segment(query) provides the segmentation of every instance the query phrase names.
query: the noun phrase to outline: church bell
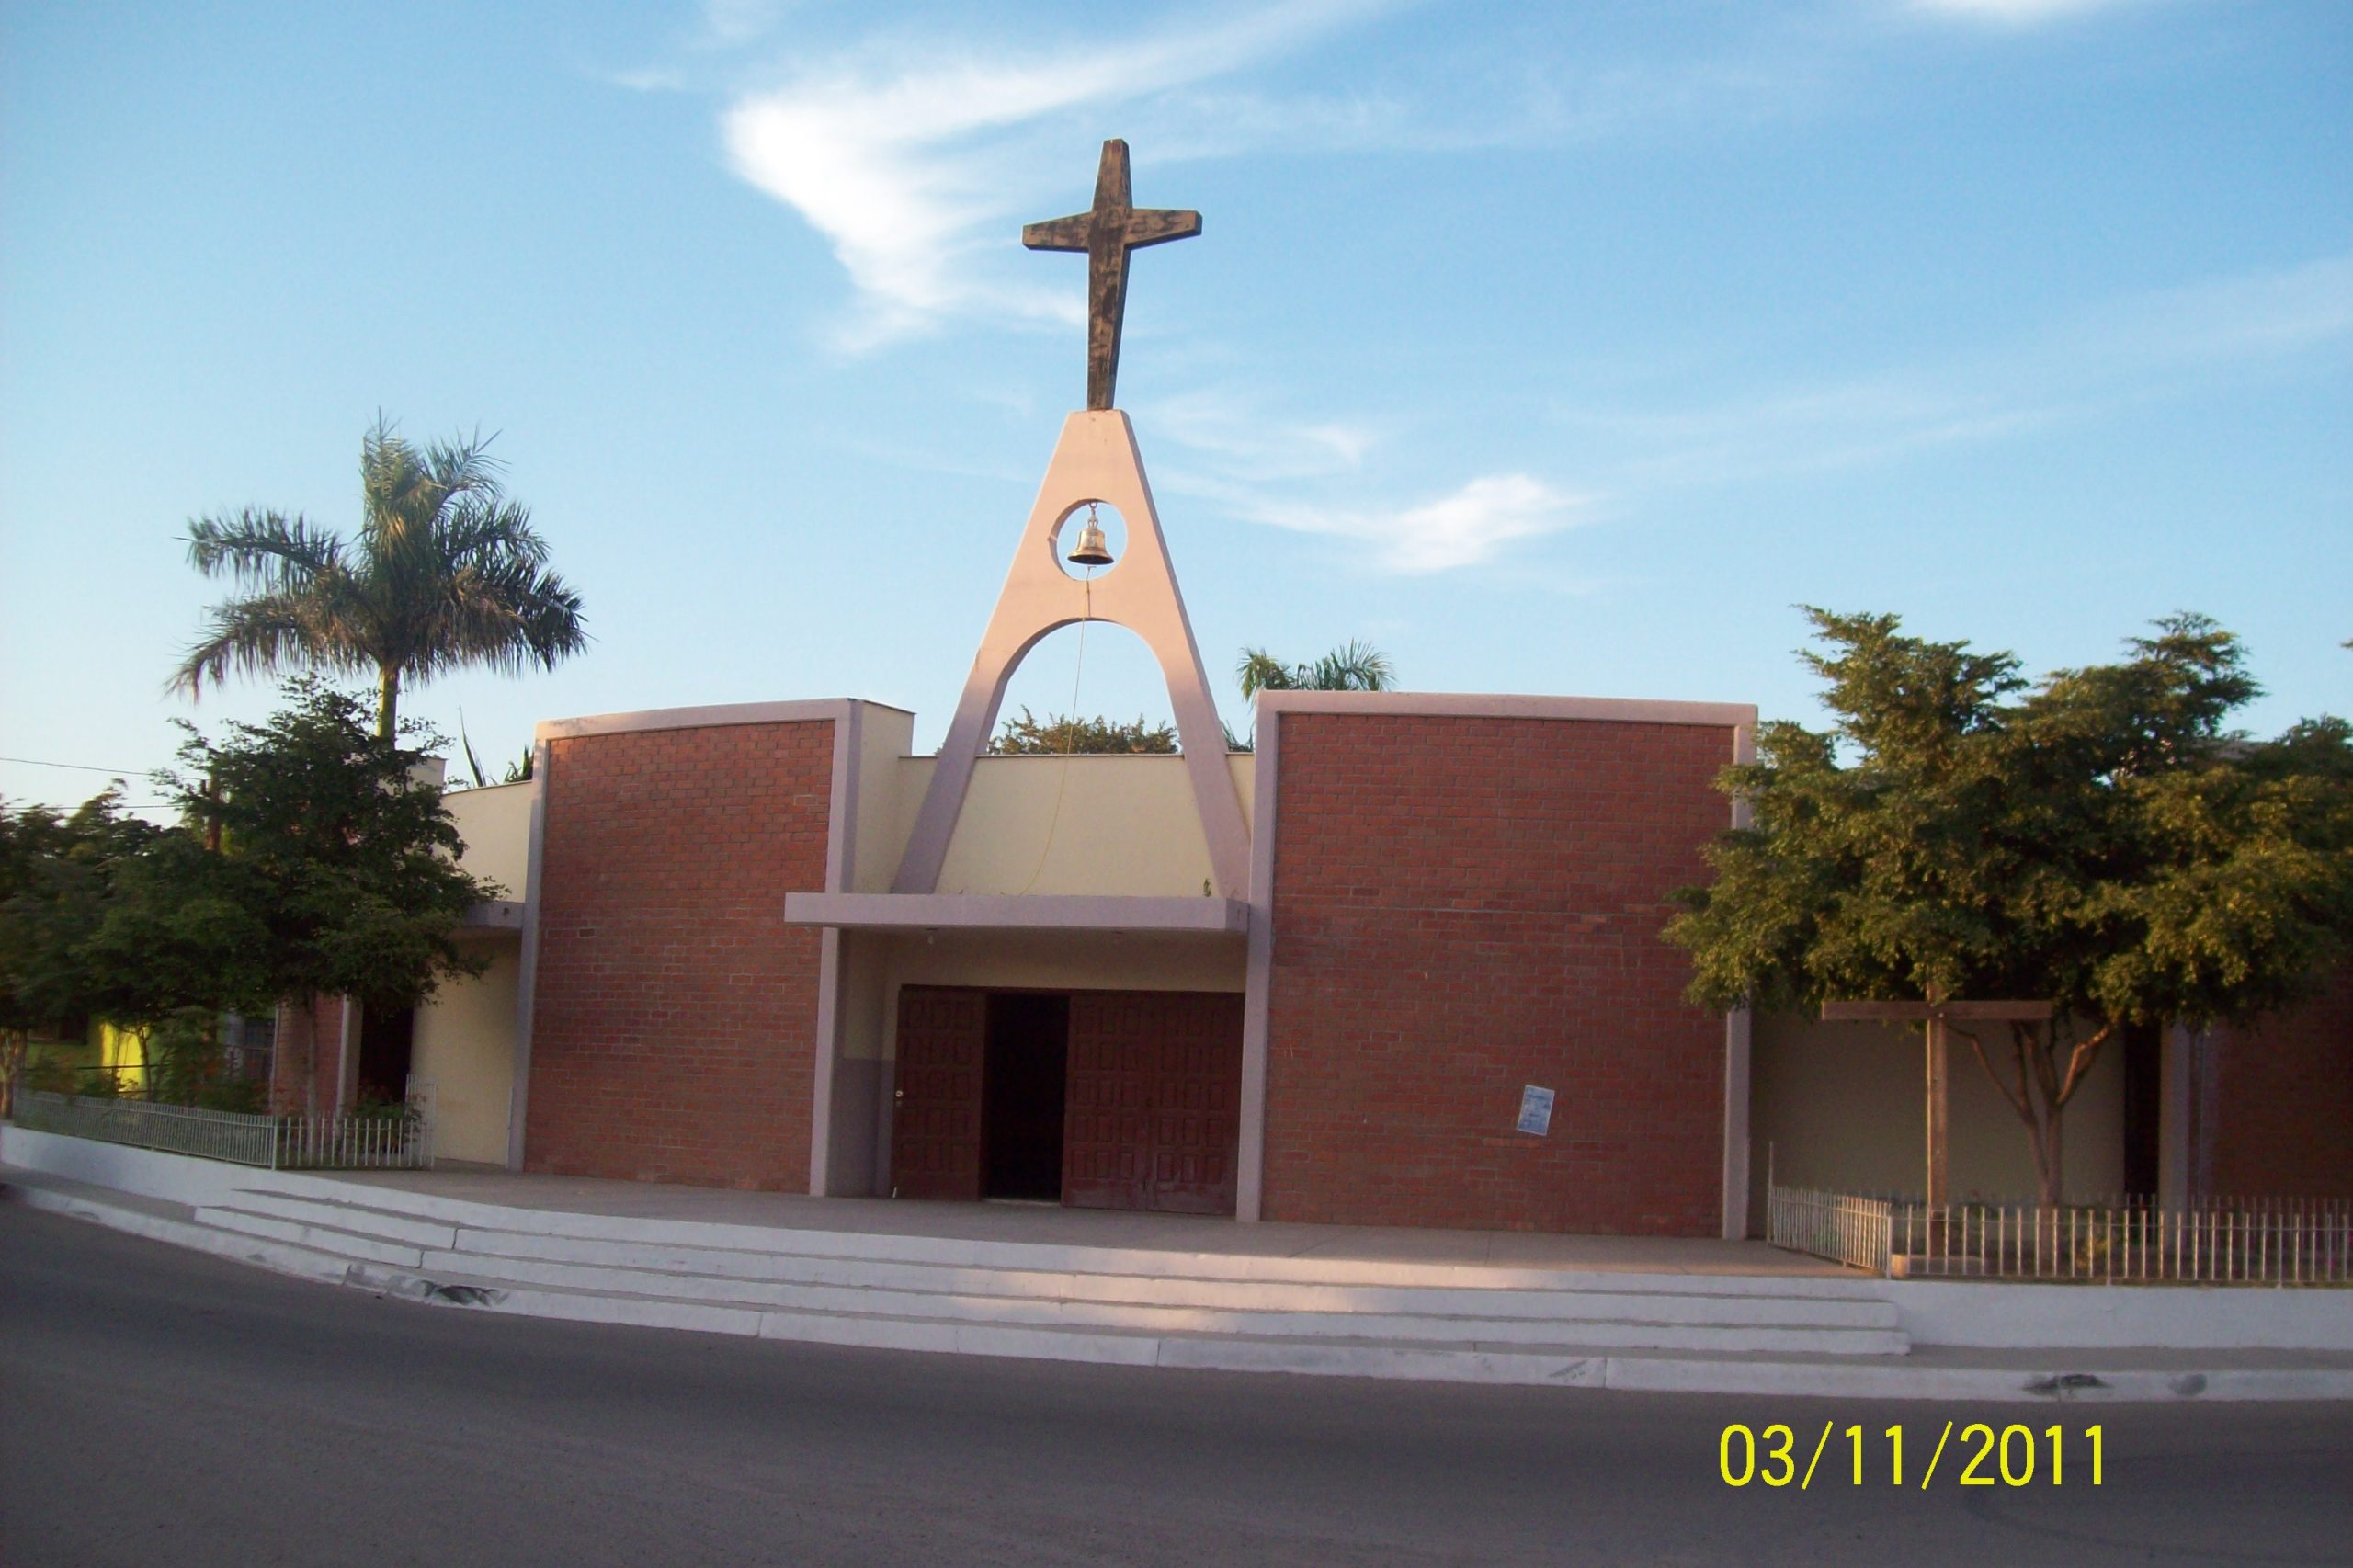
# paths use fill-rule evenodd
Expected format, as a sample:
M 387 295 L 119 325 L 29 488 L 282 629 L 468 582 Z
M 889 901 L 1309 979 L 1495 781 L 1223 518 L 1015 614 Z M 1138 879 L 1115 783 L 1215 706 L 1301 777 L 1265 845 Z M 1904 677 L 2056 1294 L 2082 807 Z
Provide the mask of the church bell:
M 1114 560 L 1108 548 L 1106 538 L 1097 519 L 1095 506 L 1090 503 L 1088 518 L 1083 528 L 1076 547 L 1066 559 L 1073 563 L 1089 566 L 1109 565 Z

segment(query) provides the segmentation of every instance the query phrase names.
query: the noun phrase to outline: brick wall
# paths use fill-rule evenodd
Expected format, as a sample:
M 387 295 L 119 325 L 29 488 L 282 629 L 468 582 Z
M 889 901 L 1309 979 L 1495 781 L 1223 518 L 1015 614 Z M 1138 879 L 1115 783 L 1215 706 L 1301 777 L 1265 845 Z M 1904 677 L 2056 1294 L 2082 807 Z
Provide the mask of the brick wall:
M 1723 1022 L 1680 1001 L 1688 965 L 1658 937 L 1670 890 L 1703 880 L 1700 846 L 1729 824 L 1729 802 L 1710 783 L 1733 754 L 1729 728 L 1551 720 L 1292 713 L 1280 719 L 1264 1210 L 1269 1220 L 1695 1235 L 1720 1231 Z M 1524 1084 L 1557 1090 L 1549 1138 L 1513 1131 Z
M 785 892 L 824 888 L 834 725 L 826 720 L 559 738 L 550 745 L 525 1163 L 533 1171 L 800 1191 L 807 1186 L 819 933 L 783 923 Z
M 2353 970 L 2339 974 L 2320 998 L 2304 1007 L 2219 1032 L 2211 1190 L 2219 1196 L 2353 1197 Z

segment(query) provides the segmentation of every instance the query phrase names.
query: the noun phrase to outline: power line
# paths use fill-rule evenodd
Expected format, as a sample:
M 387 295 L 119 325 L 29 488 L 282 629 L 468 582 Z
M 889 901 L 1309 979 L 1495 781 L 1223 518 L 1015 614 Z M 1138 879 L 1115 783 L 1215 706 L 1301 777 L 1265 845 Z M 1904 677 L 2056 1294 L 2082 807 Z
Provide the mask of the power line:
M 154 771 L 151 768 L 113 768 L 89 765 L 75 764 L 0 756 L 0 763 L 7 763 L 103 773 L 124 778 L 141 776 Z

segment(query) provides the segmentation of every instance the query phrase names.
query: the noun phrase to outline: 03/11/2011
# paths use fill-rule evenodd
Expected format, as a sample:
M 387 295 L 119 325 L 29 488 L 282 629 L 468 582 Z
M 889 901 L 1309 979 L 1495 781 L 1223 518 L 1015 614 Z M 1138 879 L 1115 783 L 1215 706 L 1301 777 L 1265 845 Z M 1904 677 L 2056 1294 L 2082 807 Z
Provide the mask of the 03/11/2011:
M 1756 1482 L 1776 1489 L 1794 1483 L 1808 1490 L 1836 1431 L 1844 1451 L 1834 1456 L 1832 1475 L 1843 1470 L 1855 1486 L 1881 1483 L 1899 1487 L 1906 1484 L 1904 1429 L 1899 1424 L 1873 1435 L 1859 1423 L 1840 1428 L 1827 1421 L 1801 1470 L 1799 1440 L 1792 1426 L 1777 1423 L 1755 1430 L 1744 1423 L 1726 1426 L 1719 1441 L 1720 1473 L 1728 1486 L 1744 1487 Z M 2025 1487 L 2043 1480 L 2054 1486 L 2065 1483 L 2068 1441 L 2063 1425 L 2055 1423 L 2039 1432 L 2020 1423 L 1996 1427 L 1982 1422 L 1958 1427 L 1948 1420 L 1915 1483 L 1924 1491 L 1933 1483 L 1956 1434 L 1961 1442 L 1946 1471 L 1960 1485 Z M 2101 1485 L 2104 1461 L 2102 1426 L 2083 1427 L 2078 1443 L 2087 1450 L 2078 1461 L 2079 1484 L 2087 1459 L 2089 1484 Z

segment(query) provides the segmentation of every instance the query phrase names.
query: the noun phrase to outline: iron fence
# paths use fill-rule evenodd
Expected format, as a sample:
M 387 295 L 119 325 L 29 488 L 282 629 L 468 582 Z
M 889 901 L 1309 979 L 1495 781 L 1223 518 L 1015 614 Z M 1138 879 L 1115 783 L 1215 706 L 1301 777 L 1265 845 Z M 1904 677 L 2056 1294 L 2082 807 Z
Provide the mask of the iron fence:
M 1889 1200 L 1850 1194 L 1773 1186 L 1768 1189 L 1768 1240 L 1772 1244 L 1883 1275 L 1887 1272 L 1893 1205 Z
M 1997 1279 L 2110 1284 L 2157 1283 L 2297 1285 L 2353 1285 L 2353 1199 L 2210 1199 L 2167 1209 L 2143 1198 L 2057 1205 L 1972 1201 L 1934 1209 L 1912 1198 L 1839 1193 L 1776 1187 L 1768 1188 L 1768 1239 L 1773 1244 L 1890 1277 Z
M 79 1096 L 29 1090 L 17 1096 L 14 1120 L 27 1129 L 269 1168 L 429 1168 L 432 1163 L 430 1121 L 414 1113 L 377 1116 L 306 1117 L 233 1113 L 129 1099 Z
M 278 1168 L 428 1168 L 431 1164 L 429 1121 L 419 1115 L 392 1116 L 280 1117 L 278 1158 Z

